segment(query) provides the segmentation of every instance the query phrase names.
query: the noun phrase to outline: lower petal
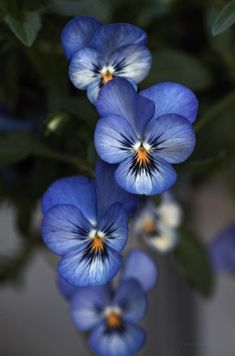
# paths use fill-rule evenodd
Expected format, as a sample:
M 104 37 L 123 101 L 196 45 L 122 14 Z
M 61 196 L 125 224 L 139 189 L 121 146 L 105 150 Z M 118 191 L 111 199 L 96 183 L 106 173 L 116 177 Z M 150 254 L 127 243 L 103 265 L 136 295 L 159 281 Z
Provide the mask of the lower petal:
M 170 164 L 159 158 L 155 155 L 153 156 L 154 162 L 154 167 L 148 170 L 142 169 L 141 170 L 132 168 L 133 164 L 133 158 L 131 157 L 120 163 L 115 172 L 115 178 L 117 182 L 121 187 L 129 192 L 134 194 L 138 194 L 151 195 L 160 194 L 167 190 L 175 183 L 177 175 L 174 169 Z
M 116 274 L 120 268 L 121 264 L 121 260 L 119 255 L 113 250 L 111 248 L 107 248 L 103 254 L 99 253 L 87 253 L 87 248 L 81 248 L 74 251 L 64 256 L 59 263 L 58 270 L 62 278 L 63 278 L 70 283 L 76 286 L 81 287 L 100 285 L 103 285 L 109 282 Z
M 101 356 L 129 356 L 135 354 L 143 347 L 145 340 L 145 334 L 143 329 L 134 324 L 126 322 L 122 330 L 121 331 L 109 330 L 104 322 L 94 329 L 89 339 L 89 343 L 94 352 Z

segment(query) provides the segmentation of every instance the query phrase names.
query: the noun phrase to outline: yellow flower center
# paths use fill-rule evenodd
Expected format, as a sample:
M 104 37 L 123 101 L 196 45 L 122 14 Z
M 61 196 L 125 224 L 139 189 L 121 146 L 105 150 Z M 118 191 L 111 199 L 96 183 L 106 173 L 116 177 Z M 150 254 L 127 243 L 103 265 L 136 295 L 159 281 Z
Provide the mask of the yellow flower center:
M 145 166 L 149 164 L 150 163 L 150 159 L 148 151 L 147 151 L 143 145 L 141 145 L 138 149 L 136 154 L 136 158 L 137 162 L 139 165 L 139 166 L 143 166 L 143 165 Z
M 111 311 L 106 317 L 106 321 L 109 328 L 117 328 L 121 327 L 122 323 L 122 320 L 120 314 L 115 311 Z
M 92 240 L 91 247 L 91 252 L 94 253 L 102 253 L 104 250 L 104 240 L 96 233 Z
M 113 75 L 108 69 L 102 76 L 102 80 L 103 84 L 105 84 L 109 82 L 109 81 L 113 79 Z
M 145 232 L 149 233 L 153 233 L 155 229 L 154 230 L 154 226 L 153 222 L 149 221 L 145 223 L 145 227 L 143 228 L 145 228 Z

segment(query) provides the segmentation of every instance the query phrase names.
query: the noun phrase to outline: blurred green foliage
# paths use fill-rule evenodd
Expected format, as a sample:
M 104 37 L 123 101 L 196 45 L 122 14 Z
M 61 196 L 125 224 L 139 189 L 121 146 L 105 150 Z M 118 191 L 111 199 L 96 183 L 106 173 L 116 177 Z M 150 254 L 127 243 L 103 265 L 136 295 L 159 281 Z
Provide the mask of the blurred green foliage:
M 38 121 L 38 129 L 30 133 L 0 133 L 0 198 L 1 204 L 7 203 L 15 208 L 15 225 L 22 239 L 22 249 L 8 258 L 0 257 L 0 281 L 7 282 L 20 276 L 33 251 L 40 247 L 40 234 L 37 227 L 33 226 L 34 213 L 41 196 L 51 182 L 61 176 L 81 174 L 93 175 L 93 167 L 97 158 L 93 143 L 93 134 L 96 121 L 98 117 L 96 111 L 86 98 L 86 94 L 73 88 L 68 78 L 68 64 L 63 54 L 60 42 L 61 29 L 71 17 L 82 15 L 93 16 L 105 22 L 130 22 L 141 27 L 148 33 L 149 47 L 153 55 L 153 66 L 148 78 L 139 86 L 142 88 L 163 81 L 175 81 L 186 85 L 195 91 L 200 100 L 200 115 L 196 125 L 197 135 L 197 147 L 191 159 L 180 168 L 179 172 L 192 185 L 199 184 L 210 175 L 217 173 L 223 175 L 234 192 L 235 170 L 233 162 L 235 154 L 235 142 L 234 138 L 235 126 L 235 28 L 231 26 L 235 20 L 235 1 L 229 3 L 223 0 L 96 0 L 0 0 L 0 104 L 13 117 Z M 200 291 L 207 295 L 212 288 L 212 276 L 208 266 L 207 256 L 201 243 L 188 235 L 188 240 L 183 238 L 182 243 L 176 253 L 178 263 L 191 284 Z M 193 268 L 190 264 L 191 257 L 199 267 Z M 10 179 L 7 173 L 10 167 L 11 173 Z

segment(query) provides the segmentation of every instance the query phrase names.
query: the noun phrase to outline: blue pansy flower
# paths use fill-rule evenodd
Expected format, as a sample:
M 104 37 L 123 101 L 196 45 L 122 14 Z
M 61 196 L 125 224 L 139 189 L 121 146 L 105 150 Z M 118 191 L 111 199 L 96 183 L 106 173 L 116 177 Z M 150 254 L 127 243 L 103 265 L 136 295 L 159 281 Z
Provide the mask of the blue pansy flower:
M 143 345 L 145 340 L 145 331 L 137 324 L 145 316 L 147 304 L 146 294 L 155 284 L 157 274 L 155 264 L 149 256 L 138 250 L 133 250 L 129 254 L 125 262 L 124 269 L 120 283 L 118 287 L 114 289 L 111 285 L 99 286 L 92 286 L 84 288 L 79 288 L 70 295 L 71 303 L 71 312 L 72 318 L 77 328 L 81 331 L 89 332 L 89 344 L 94 352 L 98 355 L 103 356 L 125 356 L 132 355 L 139 351 Z M 63 283 L 63 295 L 69 296 L 71 288 Z
M 137 94 L 132 85 L 126 79 L 116 78 L 102 88 L 96 103 L 96 107 L 101 117 L 97 124 L 95 132 L 95 146 L 100 157 L 105 161 L 111 164 L 118 164 L 115 174 L 116 182 L 124 189 L 135 194 L 141 194 L 152 195 L 161 193 L 169 189 L 176 182 L 176 173 L 172 165 L 185 161 L 192 152 L 195 145 L 195 136 L 192 126 L 197 114 L 198 102 L 193 92 L 180 84 L 172 83 L 163 83 L 156 85 Z
M 77 17 L 69 22 L 62 31 L 62 43 L 64 50 L 66 56 L 70 62 L 69 69 L 69 77 L 76 88 L 87 90 L 88 99 L 93 103 L 95 102 L 101 87 L 115 77 L 125 77 L 134 83 L 138 83 L 146 77 L 151 67 L 151 55 L 149 51 L 146 47 L 147 37 L 145 32 L 132 24 L 119 23 L 103 25 L 95 19 L 90 17 Z
M 96 180 L 90 181 L 85 177 L 78 176 L 60 179 L 50 186 L 48 190 L 45 194 L 42 201 L 42 210 L 44 215 L 42 225 L 42 232 L 43 240 L 50 250 L 62 257 L 58 267 L 59 274 L 67 281 L 75 286 L 102 285 L 112 279 L 119 269 L 121 264 L 120 252 L 124 247 L 126 243 L 128 235 L 128 213 L 134 209 L 137 202 L 136 198 L 127 193 L 118 187 L 113 178 L 113 168 L 103 162 L 98 162 L 96 169 Z
M 235 273 L 235 223 L 222 231 L 215 237 L 208 247 L 209 254 L 212 266 L 215 271 L 230 272 Z

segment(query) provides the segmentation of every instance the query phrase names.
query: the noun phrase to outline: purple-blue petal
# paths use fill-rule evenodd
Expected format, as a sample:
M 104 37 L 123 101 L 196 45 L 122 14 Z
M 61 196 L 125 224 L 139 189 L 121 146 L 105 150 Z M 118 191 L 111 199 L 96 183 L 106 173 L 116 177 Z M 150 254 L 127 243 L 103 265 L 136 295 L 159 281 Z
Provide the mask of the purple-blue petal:
M 143 329 L 133 323 L 125 322 L 123 331 L 121 332 L 114 330 L 107 332 L 107 327 L 105 321 L 99 325 L 100 326 L 95 327 L 91 334 L 89 339 L 89 343 L 92 349 L 97 355 L 102 356 L 130 356 L 134 355 L 143 347 L 145 340 L 145 333 Z
M 113 204 L 117 203 L 121 203 L 125 208 L 128 213 L 133 213 L 138 205 L 138 197 L 127 192 L 119 187 L 116 182 L 114 177 L 114 173 L 117 166 L 107 164 L 103 161 L 99 161 L 96 165 L 96 190 L 98 210 L 98 215 L 104 214 L 109 207 Z
M 186 160 L 193 151 L 195 146 L 196 138 L 192 126 L 184 117 L 174 114 L 166 114 L 156 119 L 152 119 L 146 126 L 144 135 L 145 141 L 149 143 L 154 142 L 155 146 L 156 146 L 155 151 L 158 155 L 160 157 L 170 163 L 180 163 Z
M 177 175 L 174 169 L 171 164 L 162 159 L 155 154 L 151 154 L 154 164 L 154 168 L 151 169 L 151 174 L 144 169 L 142 169 L 137 172 L 133 169 L 133 162 L 134 156 L 127 159 L 120 163 L 117 168 L 115 172 L 115 177 L 116 181 L 120 186 L 123 189 L 133 194 L 149 195 L 153 195 L 160 194 L 166 191 L 175 183 Z
M 74 53 L 80 49 L 88 46 L 94 34 L 97 30 L 102 24 L 97 20 L 91 17 L 81 16 L 82 17 L 77 17 L 69 21 L 65 26 L 62 32 L 62 45 L 67 59 L 71 59 Z
M 117 203 L 112 205 L 111 205 L 103 216 L 101 216 L 98 227 L 98 230 L 103 232 L 107 234 L 105 241 L 107 247 L 112 249 L 117 252 L 121 252 L 125 246 L 127 241 L 128 235 L 128 217 L 127 213 L 122 204 Z
M 70 308 L 71 315 L 74 323 L 77 328 L 82 331 L 86 331 L 93 328 L 103 319 L 104 315 L 104 310 L 110 303 L 110 289 L 108 285 L 103 286 L 96 286 L 90 287 L 78 288 L 72 299 L 71 303 Z
M 57 278 L 57 286 L 60 292 L 65 299 L 70 300 L 73 296 L 78 290 L 78 288 L 65 281 L 65 280 L 58 275 Z
M 147 302 L 145 294 L 141 286 L 137 280 L 130 278 L 132 279 L 127 279 L 121 283 L 114 297 L 113 304 L 119 306 L 122 312 L 122 316 L 124 320 L 131 322 L 137 322 L 141 320 L 144 316 L 146 312 L 147 306 Z
M 110 54 L 118 48 L 126 45 L 133 44 L 146 45 L 147 37 L 145 32 L 139 28 L 133 25 L 125 23 L 115 23 L 113 24 L 108 24 L 98 28 L 91 41 L 91 46 L 101 52 L 108 58 Z
M 96 150 L 99 156 L 105 161 L 112 164 L 118 163 L 129 157 L 131 148 L 135 143 L 137 141 L 137 137 L 134 131 L 128 121 L 120 116 L 115 114 L 113 115 L 108 115 L 100 119 L 97 123 L 95 131 L 95 136 L 94 138 Z
M 208 249 L 212 265 L 212 266 L 215 271 L 230 272 L 235 273 L 235 225 L 231 225 L 217 235 L 213 241 L 209 244 Z
M 88 236 L 93 227 L 91 225 L 78 208 L 74 206 L 68 205 L 57 205 L 48 210 L 43 218 L 42 225 L 42 234 L 43 240 L 47 247 L 56 254 L 62 256 L 86 243 L 86 239 L 88 239 L 84 236 L 85 232 Z
M 117 273 L 120 268 L 121 264 L 121 260 L 119 254 L 111 248 L 107 248 L 105 254 L 99 253 L 93 253 L 91 254 L 87 253 L 87 247 L 80 246 L 80 248 L 75 249 L 71 252 L 65 255 L 61 260 L 58 267 L 59 274 L 67 281 L 75 286 L 82 287 L 92 286 L 99 285 L 103 285 L 109 282 Z
M 140 96 L 141 95 L 153 101 L 155 105 L 155 109 L 154 118 L 167 114 L 176 114 L 180 115 L 184 117 L 192 124 L 196 119 L 197 114 L 198 110 L 198 100 L 194 93 L 191 90 L 180 84 L 167 82 L 155 85 L 140 92 Z
M 51 207 L 61 204 L 73 205 L 80 209 L 85 217 L 92 223 L 96 222 L 96 206 L 95 187 L 94 183 L 88 180 L 88 178 L 80 176 L 76 176 L 72 177 L 62 178 L 55 181 L 48 189 L 44 195 L 42 201 L 42 211 L 44 215 Z
M 124 262 L 124 266 L 122 274 L 122 280 L 128 280 L 132 278 L 138 281 L 144 291 L 147 292 L 153 288 L 156 283 L 158 275 L 156 266 L 152 258 L 148 255 L 142 251 L 138 250 L 131 250 L 128 254 Z

